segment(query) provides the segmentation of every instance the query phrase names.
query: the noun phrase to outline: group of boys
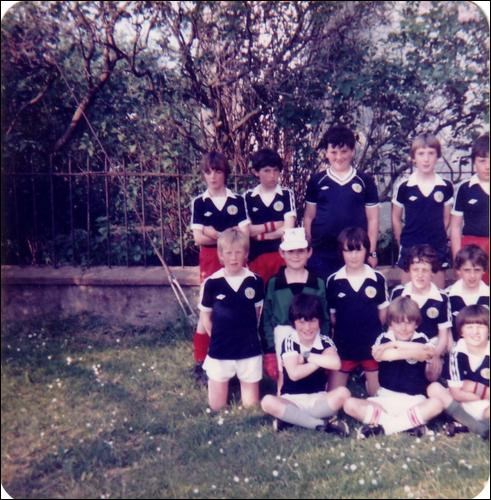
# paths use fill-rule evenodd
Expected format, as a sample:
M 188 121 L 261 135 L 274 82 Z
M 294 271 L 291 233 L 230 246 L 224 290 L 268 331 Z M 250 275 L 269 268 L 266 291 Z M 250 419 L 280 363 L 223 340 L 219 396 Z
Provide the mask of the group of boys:
M 468 429 L 483 436 L 489 436 L 489 287 L 482 280 L 487 274 L 489 250 L 488 219 L 489 193 L 489 136 L 481 136 L 473 146 L 472 159 L 476 174 L 458 188 L 453 211 L 453 186 L 434 172 L 442 148 L 435 137 L 425 133 L 414 140 L 411 150 L 414 172 L 394 189 L 392 217 L 394 235 L 400 249 L 401 285 L 396 287 L 389 298 L 385 277 L 376 270 L 379 223 L 378 193 L 373 179 L 352 167 L 356 143 L 353 132 L 342 125 L 330 128 L 322 140 L 326 165 L 308 181 L 303 227 L 296 227 L 296 212 L 293 192 L 278 185 L 283 165 L 278 153 L 265 148 L 252 156 L 252 171 L 260 179 L 257 187 L 240 196 L 225 188 L 230 166 L 222 154 L 214 152 L 205 155 L 201 167 L 208 189 L 192 202 L 192 228 L 195 241 L 200 247 L 200 275 L 203 282 L 200 298 L 200 318 L 193 341 L 196 380 L 207 382 L 209 407 L 220 411 L 228 402 L 229 381 L 237 375 L 244 407 L 260 403 L 259 383 L 264 373 L 277 382 L 277 394 L 268 394 L 261 399 L 262 410 L 273 416 L 276 429 L 296 425 L 346 436 L 349 432 L 347 423 L 336 416 L 340 409 L 362 423 L 357 432 L 358 437 L 409 430 L 422 434 L 426 423 L 444 410 L 452 418 L 446 429 L 449 435 Z M 364 399 L 353 397 L 347 387 L 350 374 L 359 368 L 363 371 L 368 397 Z M 459 280 L 444 292 L 444 268 L 449 265 L 446 236 L 449 225 L 453 257 Z

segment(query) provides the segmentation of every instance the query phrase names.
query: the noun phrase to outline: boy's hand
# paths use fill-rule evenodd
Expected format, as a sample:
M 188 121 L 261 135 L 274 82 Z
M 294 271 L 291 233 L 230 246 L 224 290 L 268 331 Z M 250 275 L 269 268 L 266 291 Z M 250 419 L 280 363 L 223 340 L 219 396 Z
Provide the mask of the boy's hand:
M 268 353 L 263 355 L 263 365 L 264 371 L 266 375 L 275 381 L 277 381 L 279 376 L 277 358 L 275 353 Z

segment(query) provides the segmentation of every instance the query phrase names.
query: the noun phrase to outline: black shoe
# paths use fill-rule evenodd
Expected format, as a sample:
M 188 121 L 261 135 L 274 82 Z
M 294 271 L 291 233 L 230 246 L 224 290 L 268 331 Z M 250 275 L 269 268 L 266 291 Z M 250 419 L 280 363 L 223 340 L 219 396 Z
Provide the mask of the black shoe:
M 456 421 L 445 423 L 443 428 L 445 433 L 448 437 L 453 437 L 455 434 L 460 433 L 468 433 L 469 431 L 468 427 L 467 427 L 460 423 Z
M 381 436 L 385 435 L 385 431 L 381 425 L 373 425 L 365 424 L 357 429 L 356 434 L 356 439 L 363 439 L 368 438 L 374 436 Z
M 406 431 L 409 435 L 420 438 L 427 434 L 428 430 L 428 429 L 426 425 L 421 425 L 416 427 L 415 427 Z
M 208 378 L 204 369 L 203 368 L 201 363 L 197 363 L 194 367 L 193 372 L 193 377 L 195 381 L 198 385 L 206 385 L 207 387 L 208 382 Z
M 275 418 L 274 420 L 273 418 L 273 430 L 276 432 L 281 432 L 288 429 L 293 427 L 293 424 L 291 424 L 280 419 Z
M 349 428 L 348 424 L 344 421 L 339 419 L 335 416 L 333 416 L 326 419 L 324 425 L 316 427 L 316 430 L 334 434 L 344 438 L 349 436 Z

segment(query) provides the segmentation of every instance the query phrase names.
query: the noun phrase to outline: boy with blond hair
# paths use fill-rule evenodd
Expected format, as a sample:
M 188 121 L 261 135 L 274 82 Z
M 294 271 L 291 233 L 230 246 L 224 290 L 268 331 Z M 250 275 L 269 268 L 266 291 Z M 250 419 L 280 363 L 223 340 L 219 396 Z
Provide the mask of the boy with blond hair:
M 259 382 L 262 377 L 262 363 L 261 348 L 257 329 L 259 316 L 263 301 L 264 286 L 261 279 L 244 266 L 249 248 L 249 237 L 235 228 L 228 228 L 220 234 L 217 241 L 219 258 L 223 265 L 222 269 L 214 273 L 204 282 L 200 306 L 200 319 L 210 337 L 210 346 L 203 367 L 208 377 L 208 397 L 210 409 L 218 410 L 227 405 L 229 380 L 236 375 L 240 382 L 242 403 L 246 408 L 259 402 Z

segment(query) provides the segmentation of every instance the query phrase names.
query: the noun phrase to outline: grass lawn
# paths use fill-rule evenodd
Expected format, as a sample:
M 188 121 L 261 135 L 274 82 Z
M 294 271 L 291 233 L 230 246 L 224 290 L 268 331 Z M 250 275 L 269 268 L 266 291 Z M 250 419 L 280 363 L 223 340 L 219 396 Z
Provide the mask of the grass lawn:
M 114 326 L 94 317 L 78 316 L 63 321 L 52 319 L 4 324 L 2 334 L 2 485 L 13 498 L 454 498 L 472 498 L 481 492 L 489 475 L 489 442 L 468 433 L 449 438 L 441 434 L 439 423 L 434 424 L 434 434 L 418 439 L 405 434 L 358 441 L 353 437 L 345 439 L 301 429 L 273 433 L 270 418 L 263 415 L 259 409 L 245 411 L 233 398 L 229 409 L 218 414 L 207 411 L 206 391 L 194 386 L 190 376 L 192 365 L 191 334 L 181 321 L 162 329 Z M 264 383 L 263 392 L 272 391 L 272 386 Z

